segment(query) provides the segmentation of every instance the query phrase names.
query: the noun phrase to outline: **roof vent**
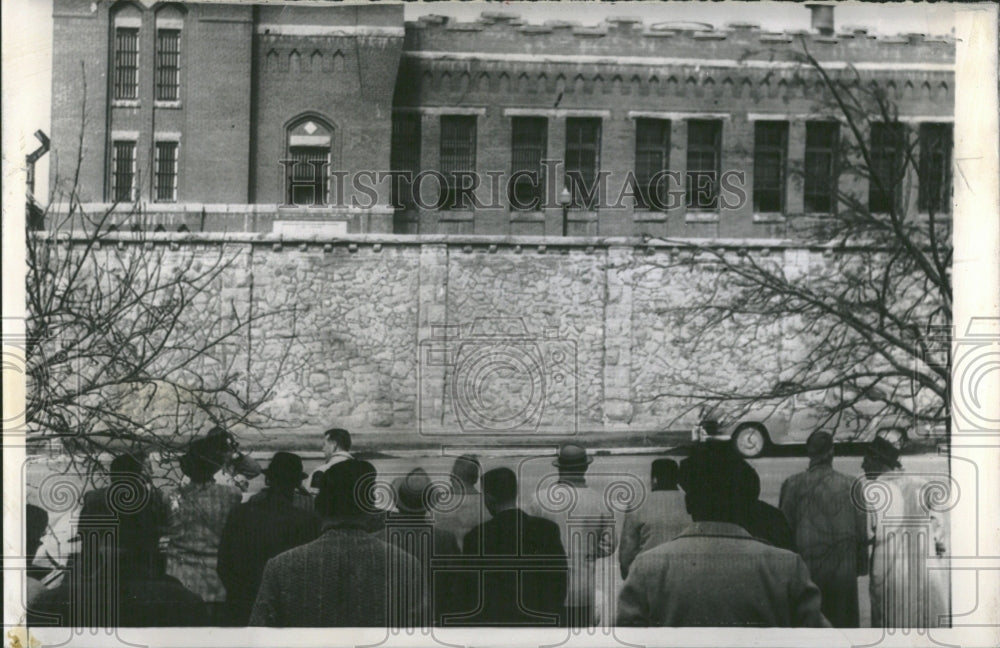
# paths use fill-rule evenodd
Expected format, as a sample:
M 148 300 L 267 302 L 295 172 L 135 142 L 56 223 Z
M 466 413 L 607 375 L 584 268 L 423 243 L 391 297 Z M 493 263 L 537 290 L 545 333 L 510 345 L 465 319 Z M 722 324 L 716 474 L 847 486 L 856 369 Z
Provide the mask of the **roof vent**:
M 805 4 L 811 10 L 811 29 L 821 35 L 828 36 L 833 35 L 834 31 L 834 6 L 831 4 L 812 4 Z

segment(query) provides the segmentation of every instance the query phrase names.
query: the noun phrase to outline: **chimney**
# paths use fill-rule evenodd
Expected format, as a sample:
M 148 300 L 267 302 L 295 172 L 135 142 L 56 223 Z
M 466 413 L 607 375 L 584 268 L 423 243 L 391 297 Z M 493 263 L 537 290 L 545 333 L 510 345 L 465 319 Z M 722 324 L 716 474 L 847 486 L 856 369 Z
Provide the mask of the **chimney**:
M 834 6 L 831 4 L 806 4 L 805 6 L 811 10 L 811 27 L 813 31 L 825 36 L 833 35 L 834 31 Z

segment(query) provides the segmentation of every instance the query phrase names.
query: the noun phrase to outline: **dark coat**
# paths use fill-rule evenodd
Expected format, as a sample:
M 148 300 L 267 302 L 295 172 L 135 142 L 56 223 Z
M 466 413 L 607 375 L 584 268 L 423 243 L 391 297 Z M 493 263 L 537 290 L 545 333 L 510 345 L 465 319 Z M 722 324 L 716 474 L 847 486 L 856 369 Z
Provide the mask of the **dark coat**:
M 226 602 L 230 611 L 232 623 L 246 626 L 259 587 L 264 568 L 268 560 L 283 552 L 316 539 L 320 530 L 320 519 L 314 514 L 308 513 L 295 506 L 292 500 L 266 489 L 248 503 L 239 505 L 229 515 L 221 537 L 218 558 L 217 571 L 226 589 Z
M 469 557 L 479 558 L 467 564 L 476 574 L 465 574 L 459 582 L 457 598 L 465 604 L 462 611 L 471 612 L 481 604 L 480 612 L 462 623 L 489 625 L 557 625 L 563 616 L 567 584 L 567 557 L 560 539 L 560 530 L 555 522 L 532 516 L 519 509 L 509 509 L 498 513 L 492 519 L 473 528 L 463 539 L 463 554 L 468 561 Z
M 113 626 L 130 627 L 169 627 L 210 625 L 205 606 L 198 596 L 186 588 L 176 579 L 156 570 L 151 571 L 123 568 L 118 570 L 117 615 L 115 610 L 99 605 L 100 601 L 114 601 L 115 597 L 110 594 L 106 579 L 67 577 L 58 588 L 42 592 L 29 607 L 27 617 L 29 625 L 41 626 L 52 625 L 75 627 Z M 79 606 L 79 601 L 91 602 L 90 606 Z M 103 596 L 99 592 L 109 593 Z
M 793 533 L 787 519 L 781 510 L 765 502 L 758 500 L 748 508 L 744 521 L 743 527 L 757 538 L 763 540 L 776 547 L 792 551 L 796 551 Z

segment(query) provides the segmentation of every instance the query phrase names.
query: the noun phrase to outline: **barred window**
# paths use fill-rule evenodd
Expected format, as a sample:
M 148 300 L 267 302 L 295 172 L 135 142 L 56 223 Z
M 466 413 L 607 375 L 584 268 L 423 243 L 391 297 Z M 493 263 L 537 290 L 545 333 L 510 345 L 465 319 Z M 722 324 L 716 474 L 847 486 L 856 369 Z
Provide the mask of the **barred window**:
M 921 213 L 950 213 L 952 181 L 951 176 L 951 164 L 953 141 L 952 125 L 948 124 L 936 124 L 929 123 L 920 125 L 919 135 L 920 157 L 919 169 L 918 208 Z
M 511 168 L 513 182 L 510 187 L 509 201 L 512 209 L 538 209 L 544 195 L 545 182 L 541 163 L 547 149 L 547 119 L 542 117 L 512 117 Z
M 395 173 L 407 174 L 397 181 L 394 177 L 391 188 L 391 195 L 392 204 L 398 208 L 412 208 L 414 203 L 412 180 L 420 171 L 421 131 L 421 116 L 416 113 L 402 113 L 393 115 L 390 161 L 391 170 Z
M 836 196 L 838 180 L 837 159 L 839 136 L 839 125 L 835 122 L 806 122 L 806 141 L 804 161 L 804 208 L 807 213 L 828 214 L 836 210 Z
M 445 183 L 439 203 L 442 209 L 453 209 L 472 206 L 459 204 L 459 186 L 463 182 L 462 175 L 475 172 L 476 150 L 476 115 L 445 115 L 441 117 L 440 150 L 440 172 L 444 175 Z
M 601 119 L 597 118 L 566 118 L 566 136 L 565 169 L 568 185 L 572 194 L 572 205 L 578 208 L 592 208 L 598 197 L 596 182 L 600 160 Z
M 754 168 L 754 211 L 760 213 L 780 213 L 784 211 L 784 199 L 785 189 L 788 123 L 776 121 L 760 121 L 755 124 Z
M 163 101 L 179 101 L 180 73 L 180 29 L 157 29 L 156 81 L 156 100 Z
M 869 210 L 873 213 L 889 213 L 898 209 L 901 198 L 903 167 L 904 125 L 899 123 L 874 123 L 871 127 L 871 139 L 870 152 L 871 162 L 869 178 Z
M 687 207 L 693 210 L 714 210 L 718 208 L 719 181 L 721 158 L 721 142 L 722 122 L 715 120 L 689 120 L 688 125 L 688 137 L 686 177 Z
M 136 170 L 136 141 L 117 140 L 113 142 L 112 177 L 111 195 L 114 202 L 128 202 L 134 199 L 135 176 Z
M 321 204 L 326 201 L 327 191 L 327 178 L 329 171 L 329 148 L 320 146 L 291 146 L 289 150 L 291 162 L 291 181 L 287 184 L 290 188 L 289 203 L 297 205 L 306 205 Z
M 128 27 L 116 27 L 114 31 L 114 98 L 118 100 L 133 100 L 138 98 L 138 83 L 139 29 Z
M 155 188 L 154 198 L 156 202 L 175 202 L 177 193 L 178 161 L 178 142 L 172 141 L 156 141 L 154 162 Z
M 317 118 L 305 117 L 293 123 L 288 132 L 288 154 L 283 162 L 285 169 L 285 191 L 286 205 L 310 206 L 329 203 L 328 198 L 333 130 L 326 122 Z
M 670 121 L 657 119 L 637 119 L 636 126 L 635 174 L 638 186 L 637 207 L 641 209 L 651 209 L 666 206 L 666 181 L 661 174 L 658 189 L 654 182 L 657 173 L 668 170 L 670 141 Z

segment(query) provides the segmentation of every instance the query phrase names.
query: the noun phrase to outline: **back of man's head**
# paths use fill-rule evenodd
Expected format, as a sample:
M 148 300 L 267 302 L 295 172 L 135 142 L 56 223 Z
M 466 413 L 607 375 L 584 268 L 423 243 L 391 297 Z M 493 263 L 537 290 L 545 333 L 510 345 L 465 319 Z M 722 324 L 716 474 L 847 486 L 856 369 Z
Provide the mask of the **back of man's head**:
M 753 468 L 726 443 L 708 442 L 699 447 L 680 464 L 678 480 L 684 491 L 687 508 L 694 521 L 712 521 L 740 523 L 759 493 L 759 478 Z
M 111 462 L 109 468 L 112 480 L 117 476 L 129 475 L 140 476 L 144 474 L 145 457 L 139 454 L 129 453 L 116 456 Z
M 325 439 L 330 442 L 336 443 L 339 449 L 346 452 L 350 451 L 352 443 L 349 431 L 339 428 L 333 428 L 325 431 L 324 434 Z
M 515 503 L 518 491 L 516 474 L 510 468 L 500 467 L 486 472 L 482 478 L 483 491 L 487 499 L 487 503 L 496 506 Z
M 672 459 L 665 458 L 653 460 L 651 468 L 651 477 L 653 490 L 676 490 L 678 486 L 677 482 L 678 478 L 678 463 Z
M 480 477 L 481 465 L 477 457 L 473 455 L 462 455 L 454 461 L 450 474 L 464 486 L 474 486 Z
M 370 462 L 354 459 L 347 459 L 336 464 L 325 472 L 315 504 L 316 512 L 327 517 L 360 515 L 374 511 L 373 490 L 375 482 L 376 470 Z

